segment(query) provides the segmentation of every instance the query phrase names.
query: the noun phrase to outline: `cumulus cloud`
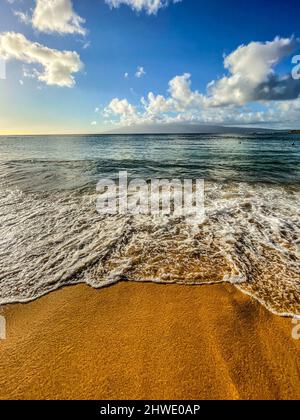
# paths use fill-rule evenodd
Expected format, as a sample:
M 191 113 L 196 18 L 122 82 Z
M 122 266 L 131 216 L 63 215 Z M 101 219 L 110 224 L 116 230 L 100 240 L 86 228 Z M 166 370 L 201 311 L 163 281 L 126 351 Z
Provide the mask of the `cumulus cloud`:
M 299 40 L 292 38 L 281 38 L 277 37 L 273 41 L 264 43 L 258 42 L 253 42 L 247 45 L 243 45 L 225 58 L 224 62 L 224 66 L 231 74 L 209 84 L 209 90 L 208 99 L 211 106 L 240 105 L 253 101 L 287 100 L 298 98 L 300 91 L 300 84 L 294 81 L 291 76 L 286 77 L 281 77 L 275 74 L 274 67 L 285 58 L 291 55 L 300 45 Z
M 191 74 L 186 73 L 181 76 L 177 76 L 169 82 L 169 91 L 172 99 L 176 105 L 176 109 L 180 111 L 180 110 L 193 107 L 198 107 L 203 105 L 204 100 L 204 96 L 197 91 L 192 91 L 191 86 Z
M 86 31 L 82 26 L 86 21 L 78 15 L 76 13 L 73 8 L 72 1 L 70 0 L 36 0 L 36 2 L 31 21 L 34 28 L 42 32 L 50 33 L 55 32 L 62 34 L 78 34 L 85 35 Z M 20 19 L 24 19 L 25 15 L 18 11 Z
M 157 95 L 157 96 L 152 92 L 151 91 L 148 95 L 147 100 L 144 98 L 141 99 L 141 103 L 143 104 L 145 110 L 148 115 L 153 115 L 153 116 L 169 112 L 173 109 L 173 104 L 171 100 L 170 99 L 166 99 L 165 97 L 161 95 Z
M 114 98 L 104 110 L 104 117 L 117 117 L 119 122 L 125 125 L 131 125 L 164 120 L 166 118 L 166 114 L 171 113 L 179 112 L 188 108 L 188 103 L 191 105 L 193 101 L 198 95 L 198 93 L 193 93 L 190 88 L 190 74 L 185 74 L 181 76 L 177 76 L 169 82 L 169 87 L 170 97 L 167 98 L 162 95 L 156 95 L 151 91 L 146 98 L 141 98 L 141 110 L 137 107 L 129 103 L 127 99 Z
M 150 15 L 151 14 L 155 14 L 157 13 L 159 9 L 167 7 L 170 3 L 178 3 L 182 1 L 183 0 L 105 0 L 105 1 L 110 7 L 115 8 L 116 8 L 122 5 L 126 5 L 130 7 L 134 10 L 138 12 L 145 11 Z
M 29 41 L 25 36 L 19 33 L 11 32 L 8 32 L 0 34 L 0 57 L 6 60 L 15 59 L 27 64 L 37 64 L 43 68 L 40 72 L 36 68 L 32 74 L 39 80 L 49 85 L 54 85 L 62 87 L 72 87 L 75 83 L 73 74 L 79 72 L 83 65 L 78 54 L 76 52 L 66 51 L 60 51 L 55 49 L 51 49 L 40 44 Z
M 224 58 L 224 67 L 230 74 L 208 84 L 207 92 L 203 94 L 196 90 L 192 90 L 191 75 L 187 73 L 175 77 L 169 82 L 168 95 L 156 95 L 151 91 L 146 98 L 142 98 L 139 107 L 132 106 L 127 100 L 115 98 L 106 109 L 109 115 L 116 117 L 116 122 L 127 125 L 152 123 L 191 122 L 237 124 L 258 124 L 282 121 L 288 112 L 294 118 L 299 118 L 300 88 L 300 80 L 295 80 L 290 76 L 280 76 L 275 73 L 275 67 L 284 59 L 292 54 L 299 46 L 299 40 L 292 38 L 276 38 L 272 41 L 264 43 L 253 42 L 245 46 L 241 46 L 231 54 Z M 248 105 L 254 102 L 260 104 L 261 110 L 255 111 Z
M 116 115 L 120 117 L 120 121 L 126 123 L 126 125 L 130 121 L 136 121 L 137 117 L 137 115 L 136 108 L 127 101 L 129 100 L 125 99 L 121 100 L 117 98 L 114 98 L 110 103 L 107 108 L 105 108 L 104 112 L 105 116 Z

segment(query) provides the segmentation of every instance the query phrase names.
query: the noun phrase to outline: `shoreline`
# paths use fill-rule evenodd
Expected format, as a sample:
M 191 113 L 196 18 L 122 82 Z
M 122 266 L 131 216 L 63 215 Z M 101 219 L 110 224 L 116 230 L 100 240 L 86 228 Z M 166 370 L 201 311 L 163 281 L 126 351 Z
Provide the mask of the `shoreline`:
M 260 304 L 227 283 L 197 287 L 149 283 L 121 282 L 109 287 L 94 289 L 86 285 L 69 286 L 50 293 L 30 303 L 4 305 L 1 310 L 7 321 L 7 340 L 0 342 L 0 399 L 214 399 L 300 399 L 300 341 L 292 338 L 292 319 L 279 317 L 271 313 Z
M 98 288 L 85 282 L 70 282 L 64 285 L 58 285 L 52 289 L 41 294 L 35 297 L 23 300 L 14 300 L 4 303 L 0 303 L 0 309 L 15 305 L 27 305 L 45 297 L 51 294 L 70 287 L 81 286 L 85 286 L 97 291 L 115 286 L 116 285 L 122 282 L 140 284 L 152 284 L 164 286 L 172 286 L 189 287 L 193 288 L 198 287 L 203 287 L 223 285 L 228 285 L 236 288 L 241 293 L 260 304 L 265 309 L 273 315 L 283 318 L 300 320 L 300 314 L 284 312 L 278 312 L 264 302 L 265 301 L 249 291 L 242 288 L 243 283 L 234 283 L 224 280 L 199 283 L 195 282 L 194 283 L 176 282 L 171 283 L 158 280 L 118 280 L 108 281 Z
M 179 282 L 169 283 L 161 281 L 147 280 L 115 280 L 117 281 L 108 282 L 99 287 L 95 287 L 85 282 L 71 282 L 65 285 L 60 285 L 42 294 L 27 300 L 20 300 L 3 303 L 0 303 L 0 310 L 14 305 L 27 305 L 45 297 L 53 293 L 69 288 L 69 287 L 82 286 L 88 287 L 97 291 L 112 287 L 120 283 L 151 284 L 166 286 L 195 287 L 206 287 L 211 286 L 228 285 L 236 288 L 238 291 L 256 302 L 273 315 L 284 318 L 300 320 L 300 314 L 285 312 L 277 312 L 268 305 L 261 299 L 251 292 L 246 290 L 241 287 L 242 283 L 232 283 L 226 280 L 198 283 L 189 283 Z

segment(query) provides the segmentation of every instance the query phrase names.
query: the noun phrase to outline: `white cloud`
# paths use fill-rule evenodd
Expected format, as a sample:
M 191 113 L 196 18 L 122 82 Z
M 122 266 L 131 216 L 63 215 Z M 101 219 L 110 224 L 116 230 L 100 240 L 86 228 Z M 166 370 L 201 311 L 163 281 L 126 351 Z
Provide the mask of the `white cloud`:
M 82 46 L 82 49 L 86 50 L 86 49 L 90 48 L 91 44 L 91 42 L 89 41 L 85 42 L 84 42 Z
M 110 103 L 107 109 L 107 110 L 112 112 L 114 114 L 119 115 L 122 117 L 134 116 L 136 113 L 136 108 L 132 105 L 125 99 L 121 100 L 114 98 Z
M 230 74 L 208 84 L 207 93 L 203 94 L 196 90 L 192 90 L 191 75 L 187 73 L 174 77 L 169 83 L 168 96 L 156 95 L 151 91 L 146 98 L 141 98 L 141 105 L 136 107 L 124 99 L 115 98 L 106 109 L 110 117 L 114 115 L 116 124 L 130 125 L 137 124 L 180 122 L 186 122 L 236 124 L 266 124 L 270 123 L 279 124 L 283 121 L 298 121 L 300 114 L 300 81 L 293 80 L 290 76 L 281 77 L 276 74 L 274 69 L 276 65 L 299 47 L 299 40 L 292 38 L 287 39 L 275 38 L 274 41 L 263 43 L 250 43 L 249 45 L 240 47 L 224 59 L 224 66 Z M 248 104 L 254 102 L 258 102 L 260 110 L 255 112 Z
M 171 100 L 167 100 L 164 96 L 160 95 L 155 96 L 155 94 L 151 92 L 148 95 L 147 99 L 146 101 L 143 97 L 141 101 L 144 107 L 147 114 L 149 115 L 153 115 L 153 116 L 169 112 L 173 109 L 173 104 Z
M 127 99 L 122 99 L 114 98 L 103 111 L 103 116 L 106 118 L 115 117 L 116 115 L 119 119 L 119 122 L 125 125 L 131 125 L 139 122 L 140 117 L 137 111 L 136 107 L 129 103 Z
M 129 73 L 127 72 L 124 73 L 124 77 L 126 80 L 129 76 Z
M 256 42 L 241 46 L 225 58 L 224 63 L 224 67 L 229 71 L 230 75 L 210 83 L 208 99 L 211 106 L 238 105 L 242 105 L 248 102 L 262 100 L 271 100 L 294 99 L 299 95 L 300 90 L 290 91 L 292 77 L 285 78 L 281 78 L 275 74 L 274 67 L 286 57 L 287 57 L 300 46 L 299 40 L 292 38 L 280 38 L 276 37 L 273 41 L 264 43 Z M 293 82 L 292 86 L 297 86 Z
M 76 52 L 66 51 L 60 51 L 55 49 L 51 49 L 40 44 L 31 42 L 23 34 L 12 32 L 8 32 L 0 34 L 0 57 L 6 60 L 15 59 L 27 64 L 36 64 L 42 66 L 42 71 L 35 70 L 30 74 L 35 76 L 37 79 L 49 85 L 54 85 L 62 87 L 71 87 L 76 83 L 72 74 L 79 72 L 83 65 L 78 54 Z
M 139 66 L 136 71 L 135 76 L 137 78 L 142 78 L 145 74 L 146 76 L 146 73 L 144 67 L 140 66 Z
M 34 28 L 42 32 L 50 33 L 53 32 L 57 32 L 61 34 L 77 34 L 86 35 L 86 30 L 82 26 L 86 21 L 78 15 L 76 13 L 73 8 L 72 1 L 70 0 L 36 0 L 36 5 L 32 17 L 32 24 Z
M 14 14 L 18 19 L 21 23 L 30 24 L 31 22 L 31 18 L 29 14 L 24 12 L 18 11 L 14 11 Z
M 189 73 L 185 73 L 185 74 L 181 76 L 177 76 L 169 82 L 169 90 L 171 97 L 176 103 L 176 109 L 180 110 L 188 108 L 202 106 L 204 101 L 204 96 L 197 91 L 191 91 L 191 76 Z
M 182 1 L 183 0 L 105 0 L 107 4 L 111 7 L 116 8 L 122 5 L 126 5 L 130 7 L 134 10 L 138 12 L 145 11 L 149 14 L 156 14 L 160 8 L 162 8 L 166 7 L 171 3 L 178 3 Z

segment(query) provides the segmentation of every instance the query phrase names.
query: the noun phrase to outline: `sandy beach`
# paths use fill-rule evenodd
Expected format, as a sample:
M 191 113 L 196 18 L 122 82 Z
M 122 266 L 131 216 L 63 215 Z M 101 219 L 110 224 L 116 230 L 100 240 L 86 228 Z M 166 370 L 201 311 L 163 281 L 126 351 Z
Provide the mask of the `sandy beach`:
M 31 303 L 5 306 L 2 311 L 7 323 L 7 341 L 0 341 L 0 399 L 300 399 L 300 341 L 292 338 L 292 320 L 274 316 L 259 304 L 229 285 L 194 287 L 130 283 L 124 282 L 109 288 L 97 290 L 81 285 L 61 289 Z

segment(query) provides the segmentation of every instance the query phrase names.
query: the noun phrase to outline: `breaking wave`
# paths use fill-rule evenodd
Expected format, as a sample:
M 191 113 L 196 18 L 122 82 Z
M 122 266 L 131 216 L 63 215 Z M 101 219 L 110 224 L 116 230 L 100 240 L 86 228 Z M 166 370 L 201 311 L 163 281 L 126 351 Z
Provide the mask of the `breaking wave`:
M 182 218 L 150 216 L 103 216 L 96 212 L 96 197 L 95 190 L 83 189 L 40 192 L 26 192 L 16 188 L 0 190 L 0 304 L 31 301 L 51 291 L 70 284 L 85 283 L 95 288 L 99 288 L 121 281 L 141 281 L 195 285 L 228 282 L 258 300 L 274 313 L 286 316 L 300 315 L 300 265 L 299 260 L 300 222 L 300 187 L 296 185 L 280 185 L 239 182 L 210 182 L 206 183 L 205 199 L 206 217 L 202 225 L 192 226 Z

